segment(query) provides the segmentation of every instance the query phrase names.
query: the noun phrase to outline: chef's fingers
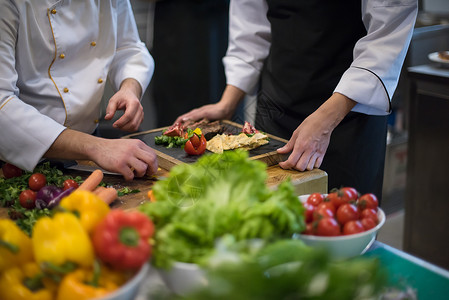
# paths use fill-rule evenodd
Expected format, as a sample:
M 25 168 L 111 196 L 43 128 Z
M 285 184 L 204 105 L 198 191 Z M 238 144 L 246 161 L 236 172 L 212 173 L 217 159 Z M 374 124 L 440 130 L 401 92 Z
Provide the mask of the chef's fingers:
M 321 167 L 322 162 L 323 164 L 324 154 L 321 154 L 318 158 L 315 163 L 315 168 L 317 168 Z
M 319 153 L 317 153 L 315 152 L 311 157 L 307 165 L 307 170 L 313 170 L 319 157 Z
M 147 170 L 147 163 L 137 158 L 135 158 L 130 160 L 129 165 L 132 172 L 133 170 L 134 175 L 137 177 L 142 177 L 146 174 Z
M 310 151 L 304 151 L 301 156 L 298 160 L 294 168 L 300 171 L 304 171 L 307 169 L 311 159 L 313 159 L 313 155 L 315 154 Z
M 128 166 L 120 168 L 119 173 L 123 175 L 123 176 L 126 181 L 130 181 L 134 178 L 135 174 L 134 175 L 134 170 L 132 169 Z
M 116 101 L 114 101 L 114 96 L 108 103 L 108 104 L 106 108 L 105 117 L 103 117 L 107 120 L 111 120 L 114 117 L 115 113 L 117 110 L 117 105 L 118 105 Z
M 303 154 L 303 151 L 298 148 L 295 148 L 286 161 L 282 162 L 279 163 L 279 166 L 284 169 L 291 169 L 295 168 L 298 162 Z
M 139 127 L 143 120 L 144 114 L 143 110 L 138 109 L 134 112 L 126 111 L 125 112 L 116 122 L 114 122 L 113 126 L 122 130 L 132 132 L 132 131 L 136 131 L 140 128 Z
M 146 173 L 147 175 L 151 175 L 156 173 L 158 169 L 158 165 L 157 156 L 153 150 L 153 149 L 149 147 L 146 145 L 142 145 L 141 149 L 140 149 L 136 155 L 136 157 L 144 163 L 146 164 L 146 171 L 142 176 Z
M 279 153 L 284 154 L 291 152 L 292 152 L 293 149 L 295 144 L 296 139 L 295 139 L 293 135 L 292 137 L 287 143 L 287 144 L 282 147 L 277 149 L 276 151 Z

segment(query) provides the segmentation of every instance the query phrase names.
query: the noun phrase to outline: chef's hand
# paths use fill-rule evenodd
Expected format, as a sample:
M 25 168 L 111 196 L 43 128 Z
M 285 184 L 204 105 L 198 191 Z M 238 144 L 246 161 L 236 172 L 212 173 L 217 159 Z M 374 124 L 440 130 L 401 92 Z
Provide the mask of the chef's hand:
M 122 174 L 126 180 L 131 180 L 135 177 L 143 177 L 145 174 L 150 175 L 156 173 L 158 168 L 157 157 L 154 151 L 143 142 L 137 139 L 107 139 L 98 137 L 70 129 L 66 129 L 58 136 L 44 156 L 47 158 L 77 160 L 91 160 L 104 169 L 113 172 Z
M 278 149 L 277 152 L 283 154 L 291 153 L 287 160 L 279 163 L 280 167 L 284 169 L 296 169 L 302 171 L 320 167 L 323 160 L 329 144 L 332 131 L 351 110 L 355 106 L 356 102 L 339 93 L 335 93 L 313 113 L 302 122 L 294 132 L 287 144 L 283 147 Z
M 128 78 L 123 81 L 118 92 L 111 97 L 107 106 L 105 118 L 107 120 L 111 120 L 114 116 L 117 110 L 123 110 L 124 114 L 115 122 L 113 123 L 113 127 L 130 132 L 137 131 L 144 118 L 144 112 L 140 100 L 142 90 L 140 84 L 134 79 Z
M 106 170 L 122 174 L 125 180 L 131 180 L 135 177 L 142 177 L 146 174 L 151 175 L 156 173 L 158 168 L 157 157 L 154 151 L 143 142 L 137 139 L 100 139 L 97 149 L 93 155 L 93 159 L 98 165 Z
M 182 123 L 188 120 L 196 121 L 205 118 L 211 121 L 215 120 L 230 119 L 233 115 L 236 109 L 238 104 L 245 95 L 245 92 L 236 87 L 231 85 L 227 85 L 220 101 L 214 104 L 209 104 L 192 110 L 178 117 L 174 123 Z

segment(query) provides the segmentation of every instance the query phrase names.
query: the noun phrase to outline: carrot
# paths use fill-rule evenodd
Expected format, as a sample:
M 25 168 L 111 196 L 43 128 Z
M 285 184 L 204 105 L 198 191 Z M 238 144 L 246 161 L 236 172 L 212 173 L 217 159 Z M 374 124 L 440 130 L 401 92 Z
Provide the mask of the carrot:
M 118 194 L 116 189 L 112 187 L 108 187 L 110 188 L 104 188 L 104 189 L 99 191 L 98 196 L 100 198 L 106 203 L 109 205 L 110 204 L 116 199 L 118 198 Z
M 103 173 L 101 170 L 97 169 L 96 170 L 92 172 L 78 188 L 79 190 L 83 190 L 92 191 L 100 184 L 103 179 Z
M 99 186 L 93 190 L 93 193 L 97 195 L 102 191 L 104 191 L 106 188 L 107 187 Z
M 150 200 L 150 202 L 156 202 L 156 199 L 154 195 L 153 190 L 149 190 L 147 194 L 147 195 Z

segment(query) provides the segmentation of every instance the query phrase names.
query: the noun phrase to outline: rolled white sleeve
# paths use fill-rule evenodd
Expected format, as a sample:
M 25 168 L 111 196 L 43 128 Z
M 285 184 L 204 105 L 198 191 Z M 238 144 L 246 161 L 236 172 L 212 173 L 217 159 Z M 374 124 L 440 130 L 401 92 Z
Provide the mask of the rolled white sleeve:
M 359 103 L 352 110 L 373 115 L 385 115 L 389 113 L 391 98 L 397 86 L 401 70 L 412 35 L 417 13 L 417 0 L 367 0 L 362 2 L 362 11 L 363 21 L 368 33 L 356 43 L 354 50 L 354 59 L 349 69 L 344 73 L 335 90 Z
M 265 60 L 268 55 L 271 42 L 270 24 L 266 16 L 268 7 L 265 1 L 239 0 L 235 1 L 231 0 L 229 16 L 229 43 L 226 55 L 223 59 L 227 83 L 237 87 L 246 92 L 251 94 L 255 92 L 263 66 Z
M 140 40 L 131 5 L 130 5 L 129 1 L 118 1 L 117 34 L 117 46 L 116 53 L 111 65 L 109 76 L 111 79 L 113 87 L 118 90 L 123 80 L 128 78 L 132 78 L 138 81 L 142 88 L 142 96 L 148 86 L 154 72 L 155 63 L 144 43 Z

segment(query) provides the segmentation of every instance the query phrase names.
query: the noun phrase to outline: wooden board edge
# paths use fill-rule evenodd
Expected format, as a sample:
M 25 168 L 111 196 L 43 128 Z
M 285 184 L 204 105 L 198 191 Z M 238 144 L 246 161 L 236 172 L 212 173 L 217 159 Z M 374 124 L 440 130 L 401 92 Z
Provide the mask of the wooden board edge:
M 153 149 L 155 152 L 158 158 L 158 163 L 159 167 L 168 171 L 174 166 L 177 165 L 184 163 L 156 149 Z
M 158 128 L 145 131 L 135 133 L 123 136 L 122 138 L 129 138 L 141 135 L 144 135 L 150 133 L 161 131 L 168 129 L 169 128 L 168 126 L 166 127 Z
M 266 153 L 250 157 L 251 160 L 258 160 L 263 162 L 269 166 L 277 165 L 280 162 L 285 161 L 288 157 L 288 155 L 284 154 L 280 154 L 275 151 L 271 151 L 271 152 Z

